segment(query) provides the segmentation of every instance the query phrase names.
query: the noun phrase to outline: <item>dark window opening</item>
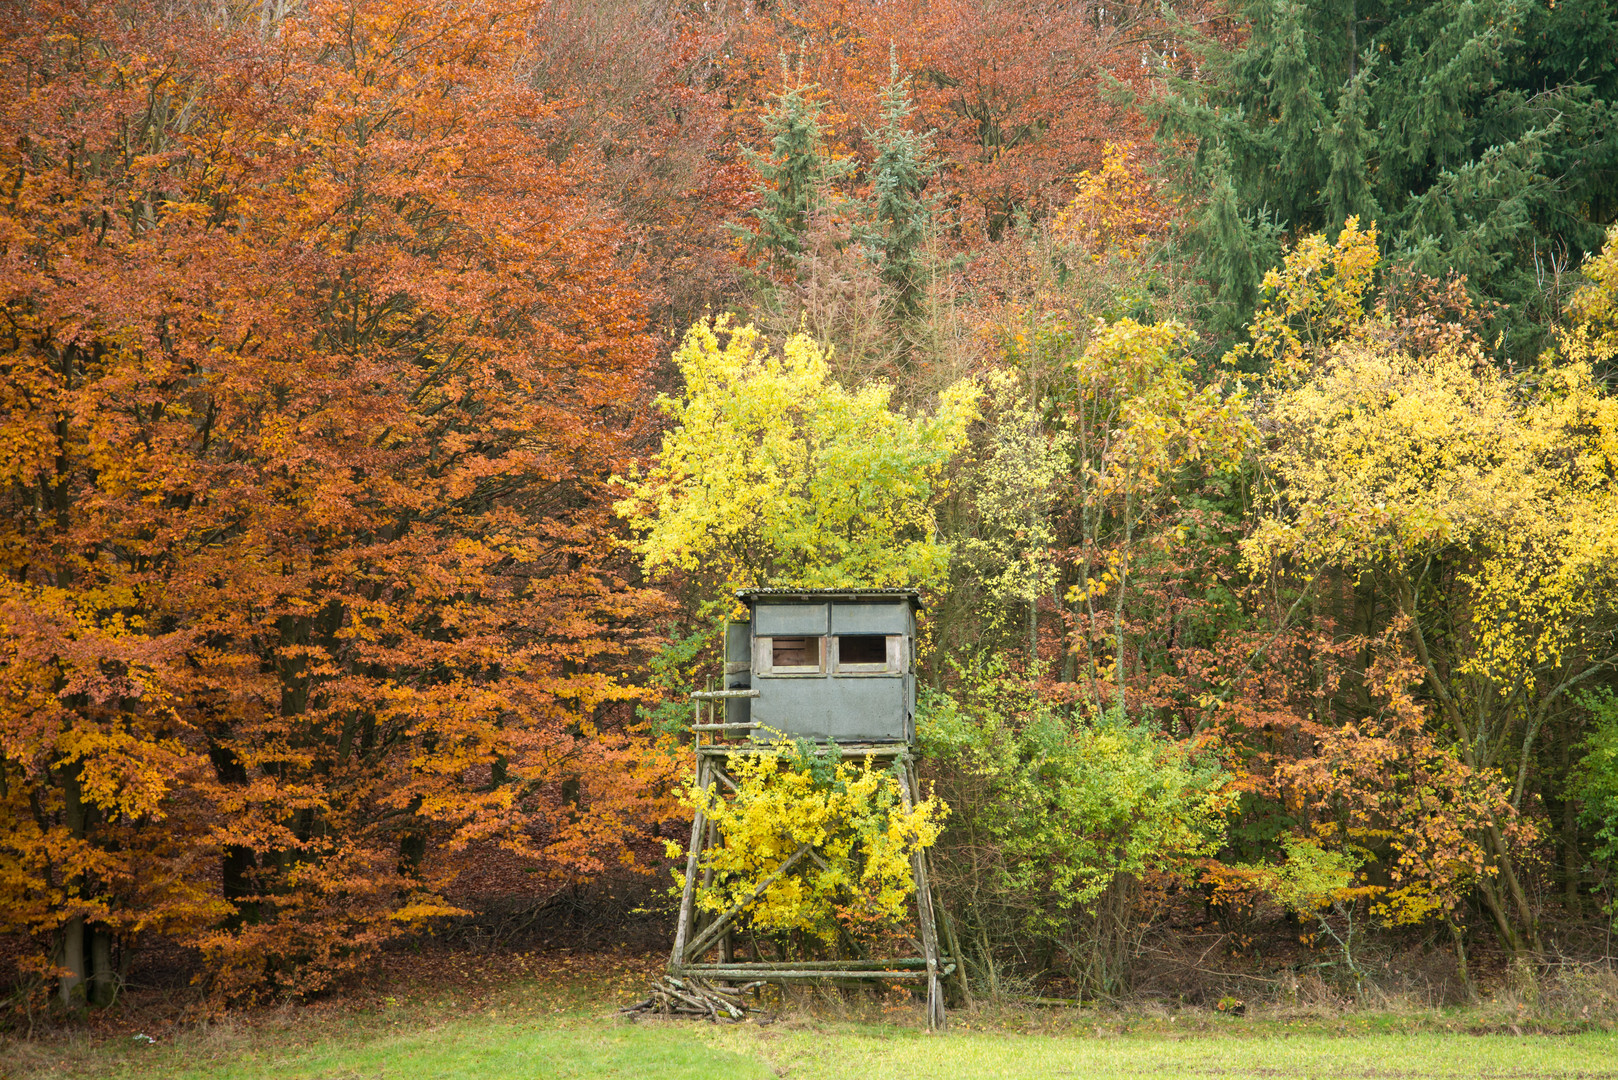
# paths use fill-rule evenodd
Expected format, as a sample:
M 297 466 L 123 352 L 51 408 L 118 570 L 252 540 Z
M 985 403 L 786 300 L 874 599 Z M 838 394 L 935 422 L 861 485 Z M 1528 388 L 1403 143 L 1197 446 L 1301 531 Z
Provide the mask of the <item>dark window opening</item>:
M 821 639 L 817 637 L 775 637 L 772 641 L 772 667 L 777 669 L 784 668 L 807 668 L 818 669 L 820 665 L 820 647 Z
M 882 635 L 841 635 L 839 639 L 839 665 L 876 665 L 887 666 L 887 637 Z

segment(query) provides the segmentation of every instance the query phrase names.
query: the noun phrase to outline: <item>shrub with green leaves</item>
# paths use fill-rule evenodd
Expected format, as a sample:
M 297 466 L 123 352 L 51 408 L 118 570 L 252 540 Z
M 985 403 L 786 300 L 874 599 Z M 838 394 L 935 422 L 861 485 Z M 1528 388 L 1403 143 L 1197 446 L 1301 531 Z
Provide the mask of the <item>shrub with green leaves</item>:
M 1215 762 L 1156 730 L 1150 723 L 1110 712 L 1088 713 L 1042 700 L 1024 687 L 994 673 L 951 695 L 926 693 L 917 723 L 924 751 L 938 771 L 939 790 L 958 811 L 937 855 L 941 884 L 985 975 L 992 979 L 996 955 L 1018 954 L 1042 968 L 1058 968 L 1080 983 L 1085 994 L 1112 995 L 1125 988 L 1128 959 L 1140 926 L 1134 910 L 1144 882 L 1161 883 L 1190 874 L 1197 859 L 1213 854 L 1223 839 L 1226 776 Z
M 1618 915 L 1618 897 L 1613 896 L 1612 881 L 1618 868 L 1618 696 L 1608 690 L 1583 695 L 1582 703 L 1592 714 L 1590 733 L 1584 743 L 1585 755 L 1573 775 L 1573 789 L 1581 804 L 1581 823 L 1592 831 L 1593 846 L 1590 853 L 1599 884 L 1606 886 L 1608 897 L 1606 909 L 1610 915 Z

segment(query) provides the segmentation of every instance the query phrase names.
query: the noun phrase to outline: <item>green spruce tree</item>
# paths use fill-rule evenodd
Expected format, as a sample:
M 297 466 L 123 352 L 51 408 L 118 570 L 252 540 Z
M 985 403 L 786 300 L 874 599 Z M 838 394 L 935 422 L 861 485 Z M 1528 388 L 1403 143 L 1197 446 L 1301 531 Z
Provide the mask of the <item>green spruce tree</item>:
M 1538 353 L 1545 321 L 1555 313 L 1554 268 L 1578 264 L 1618 213 L 1618 5 L 1609 0 L 1246 0 L 1238 12 L 1246 27 L 1233 46 L 1202 40 L 1203 66 L 1196 79 L 1180 79 L 1158 103 L 1164 152 L 1185 190 L 1203 205 L 1182 238 L 1183 250 L 1200 267 L 1209 323 L 1228 338 L 1247 322 L 1262 274 L 1280 258 L 1279 235 L 1336 230 L 1350 214 L 1377 224 L 1389 262 L 1432 275 L 1460 272 L 1477 295 L 1505 303 L 1506 350 L 1520 357 Z
M 924 250 L 933 207 L 923 191 L 938 165 L 932 157 L 933 133 L 917 134 L 907 124 L 914 110 L 907 78 L 901 79 L 895 50 L 890 48 L 890 79 L 882 95 L 882 127 L 865 133 L 877 151 L 869 174 L 872 188 L 871 224 L 863 238 L 879 265 L 881 279 L 890 291 L 896 313 L 907 320 L 919 312 L 925 274 Z
M 750 213 L 755 220 L 751 229 L 744 229 L 750 254 L 765 254 L 776 273 L 792 273 L 804 249 L 804 235 L 813 212 L 823 204 L 827 184 L 847 171 L 845 163 L 832 161 L 825 155 L 820 117 L 822 104 L 813 97 L 814 85 L 787 86 L 786 60 L 783 56 L 783 87 L 764 119 L 764 129 L 771 142 L 768 155 L 743 147 L 743 156 L 759 175 L 754 189 L 759 203 Z

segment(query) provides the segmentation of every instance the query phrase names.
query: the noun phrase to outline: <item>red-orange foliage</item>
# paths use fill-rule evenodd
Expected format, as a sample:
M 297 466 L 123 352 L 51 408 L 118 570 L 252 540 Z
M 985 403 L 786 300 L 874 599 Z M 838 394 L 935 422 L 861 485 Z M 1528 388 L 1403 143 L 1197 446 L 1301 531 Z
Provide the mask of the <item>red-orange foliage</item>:
M 40 2 L 0 14 L 0 368 L 0 627 L 0 930 L 32 932 L 49 950 L 65 996 L 111 992 L 112 944 L 160 930 L 203 945 L 225 991 L 317 987 L 388 935 L 445 908 L 436 898 L 453 863 L 433 853 L 492 838 L 528 854 L 555 880 L 636 860 L 635 838 L 668 814 L 662 760 L 624 726 L 632 693 L 616 676 L 639 650 L 652 596 L 625 583 L 612 552 L 604 483 L 623 463 L 653 348 L 644 331 L 647 303 L 621 231 L 547 139 L 557 111 L 519 78 L 532 13 L 522 4 L 315 0 L 276 20 L 265 5 Z
M 1238 856 L 1250 857 L 1278 831 L 1290 831 L 1364 856 L 1363 880 L 1374 886 L 1374 912 L 1388 923 L 1462 922 L 1461 907 L 1474 888 L 1488 897 L 1493 911 L 1497 863 L 1485 845 L 1485 830 L 1498 825 L 1514 849 L 1533 844 L 1537 832 L 1513 809 L 1505 779 L 1498 771 L 1469 769 L 1455 750 L 1433 738 L 1429 709 L 1415 697 L 1423 672 L 1399 646 L 1407 627 L 1398 619 L 1374 639 L 1339 632 L 1330 618 L 1317 613 L 1315 625 L 1289 626 L 1279 611 L 1271 611 L 1277 629 L 1234 634 L 1211 650 L 1185 650 L 1186 661 L 1201 653 L 1205 731 L 1216 740 L 1232 770 L 1233 789 L 1252 795 L 1263 819 L 1247 823 L 1252 835 L 1237 839 Z M 1306 593 L 1323 607 L 1329 605 L 1340 582 L 1322 582 Z
M 759 142 L 744 116 L 780 87 L 780 54 L 786 54 L 796 79 L 817 83 L 829 102 L 825 119 L 845 152 L 864 153 L 861 126 L 876 128 L 880 88 L 888 79 L 889 45 L 896 48 L 902 74 L 911 76 L 917 130 L 935 129 L 946 172 L 941 178 L 962 219 L 996 238 L 1019 211 L 1036 216 L 1069 200 L 1078 171 L 1099 166 L 1105 142 L 1144 142 L 1149 134 L 1142 117 L 1108 91 L 1110 85 L 1139 91 L 1156 71 L 1153 47 L 1163 40 L 1157 9 L 1144 6 L 1026 0 L 905 0 L 899 4 L 863 0 L 789 0 L 762 13 L 724 23 L 728 88 L 742 114 L 741 138 Z
M 727 105 L 716 84 L 714 61 L 723 46 L 711 30 L 664 0 L 538 0 L 522 78 L 556 109 L 545 126 L 550 153 L 591 162 L 576 177 L 616 209 L 639 250 L 663 300 L 660 323 L 673 335 L 679 334 L 733 284 L 736 267 L 726 223 L 744 215 L 751 178 L 727 132 Z

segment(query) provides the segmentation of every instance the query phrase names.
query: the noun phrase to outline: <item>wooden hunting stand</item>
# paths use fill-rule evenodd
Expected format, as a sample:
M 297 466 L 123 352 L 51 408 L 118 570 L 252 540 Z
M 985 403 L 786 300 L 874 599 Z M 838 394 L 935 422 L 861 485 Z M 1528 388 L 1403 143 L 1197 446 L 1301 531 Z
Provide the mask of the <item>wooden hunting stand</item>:
M 737 594 L 751 608 L 752 620 L 727 627 L 726 689 L 693 693 L 697 787 L 707 793 L 715 784 L 734 793 L 739 787 L 730 772 L 732 758 L 758 753 L 766 747 L 751 736 L 760 727 L 825 742 L 846 760 L 872 757 L 900 765 L 903 775 L 901 796 L 907 809 L 921 799 L 913 752 L 914 677 L 909 668 L 917 598 L 910 590 L 759 590 Z M 779 880 L 803 862 L 825 864 L 808 843 L 795 850 L 745 898 L 713 917 L 694 908 L 699 875 L 707 887 L 711 874 L 700 867 L 703 851 L 722 842 L 714 823 L 700 810 L 693 821 L 674 945 L 669 966 L 670 975 L 726 983 L 810 981 L 926 981 L 928 1028 L 945 1027 L 943 980 L 952 975 L 964 981 L 955 961 L 942 956 L 925 852 L 911 855 L 922 957 L 900 959 L 779 962 L 734 959 L 731 934 L 737 920 Z M 856 741 L 831 742 L 852 735 Z

